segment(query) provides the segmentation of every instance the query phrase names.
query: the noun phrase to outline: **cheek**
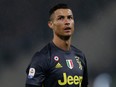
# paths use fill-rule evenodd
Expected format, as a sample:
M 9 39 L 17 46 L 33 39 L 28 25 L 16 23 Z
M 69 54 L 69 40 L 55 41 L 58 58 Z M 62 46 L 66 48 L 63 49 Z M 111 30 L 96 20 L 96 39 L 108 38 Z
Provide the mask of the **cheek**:
M 63 25 L 63 23 L 61 22 L 57 22 L 54 24 L 54 28 L 59 30 L 62 29 Z
M 71 23 L 74 27 L 74 21 L 71 21 Z
M 74 22 L 71 23 L 72 31 L 73 33 L 74 31 Z
M 74 28 L 74 22 L 71 23 L 72 28 Z

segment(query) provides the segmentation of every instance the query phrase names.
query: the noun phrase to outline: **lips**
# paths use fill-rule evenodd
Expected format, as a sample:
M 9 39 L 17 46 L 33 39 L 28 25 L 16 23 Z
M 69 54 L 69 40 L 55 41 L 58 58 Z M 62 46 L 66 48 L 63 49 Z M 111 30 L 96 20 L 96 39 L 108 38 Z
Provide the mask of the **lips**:
M 63 30 L 71 30 L 71 28 L 69 27 L 67 27 Z

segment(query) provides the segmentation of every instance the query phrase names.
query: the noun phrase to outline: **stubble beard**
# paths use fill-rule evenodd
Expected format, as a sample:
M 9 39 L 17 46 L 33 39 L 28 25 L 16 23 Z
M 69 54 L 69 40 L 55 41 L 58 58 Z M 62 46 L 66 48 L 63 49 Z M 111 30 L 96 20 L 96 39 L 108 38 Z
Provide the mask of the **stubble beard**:
M 65 41 L 68 41 L 71 37 L 71 35 L 61 35 L 57 34 L 57 36 L 61 39 Z

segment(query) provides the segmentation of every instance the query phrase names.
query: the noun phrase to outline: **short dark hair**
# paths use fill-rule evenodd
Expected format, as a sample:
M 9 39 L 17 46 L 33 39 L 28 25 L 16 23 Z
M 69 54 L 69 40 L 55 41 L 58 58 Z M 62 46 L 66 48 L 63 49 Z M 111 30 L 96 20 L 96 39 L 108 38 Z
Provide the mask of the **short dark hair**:
M 63 3 L 60 3 L 56 5 L 49 10 L 49 17 L 58 9 L 71 9 L 68 5 Z

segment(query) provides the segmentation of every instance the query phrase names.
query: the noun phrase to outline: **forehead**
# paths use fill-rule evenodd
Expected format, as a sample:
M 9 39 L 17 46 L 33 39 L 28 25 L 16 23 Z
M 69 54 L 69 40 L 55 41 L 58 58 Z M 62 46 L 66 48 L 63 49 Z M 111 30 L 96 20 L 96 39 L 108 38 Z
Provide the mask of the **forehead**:
M 54 13 L 55 16 L 64 15 L 64 16 L 67 15 L 73 15 L 71 10 L 69 9 L 57 9 Z

